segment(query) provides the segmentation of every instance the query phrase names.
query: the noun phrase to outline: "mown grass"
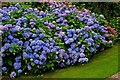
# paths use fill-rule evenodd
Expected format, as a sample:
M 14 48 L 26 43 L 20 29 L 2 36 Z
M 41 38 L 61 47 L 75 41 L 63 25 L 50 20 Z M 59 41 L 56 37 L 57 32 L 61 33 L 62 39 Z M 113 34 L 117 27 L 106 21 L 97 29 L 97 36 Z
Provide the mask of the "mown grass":
M 43 80 L 43 78 L 51 79 L 50 78 L 54 79 L 53 78 L 55 79 L 53 80 L 58 80 L 58 77 L 60 80 L 60 78 L 64 79 L 62 78 L 82 78 L 79 80 L 84 79 L 85 79 L 85 80 L 89 78 L 91 78 L 91 80 L 93 80 L 93 78 L 97 80 L 100 79 L 98 80 L 103 80 L 103 78 L 107 78 L 114 74 L 118 72 L 118 68 L 119 68 L 120 71 L 120 67 L 118 67 L 118 63 L 119 62 L 118 57 L 118 55 L 120 55 L 120 52 L 118 53 L 119 50 L 118 50 L 118 46 L 120 46 L 120 44 L 117 44 L 113 46 L 113 47 L 101 52 L 99 52 L 87 63 L 83 65 L 79 64 L 75 66 L 71 66 L 66 68 L 61 69 L 57 69 L 57 70 L 46 73 L 41 76 L 38 77 L 34 76 L 23 76 L 19 78 L 16 79 L 20 79 L 21 78 L 27 80 L 28 77 L 30 79 L 31 78 L 35 80 L 37 79 L 35 78 L 39 79 L 42 78 L 42 79 Z

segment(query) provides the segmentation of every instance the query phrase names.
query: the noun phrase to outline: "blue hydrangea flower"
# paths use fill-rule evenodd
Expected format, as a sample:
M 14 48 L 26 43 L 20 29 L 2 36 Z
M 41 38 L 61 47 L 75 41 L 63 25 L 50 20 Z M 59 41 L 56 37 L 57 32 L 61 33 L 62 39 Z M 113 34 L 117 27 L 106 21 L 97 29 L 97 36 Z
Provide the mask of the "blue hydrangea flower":
M 25 41 L 24 44 L 24 46 L 28 47 L 27 46 L 29 45 L 29 41 Z
M 36 34 L 32 34 L 32 38 L 33 36 L 34 38 L 38 36 Z
M 94 36 L 95 40 L 99 39 L 98 38 L 98 35 L 96 33 Z
M 20 69 L 19 68 L 18 73 L 22 73 L 22 70 Z
M 40 61 L 39 60 L 39 65 L 43 65 L 44 64 Z
M 8 69 L 6 67 L 2 67 L 2 71 L 6 71 Z
M 74 49 L 77 53 L 79 50 L 79 48 L 77 47 Z
M 55 59 L 58 59 L 58 56 L 56 54 Z
M 29 58 L 35 59 L 33 58 L 35 58 L 33 54 L 31 53 L 27 53 L 29 54 Z
M 43 33 L 39 34 L 40 39 L 41 38 L 44 38 L 46 36 L 44 35 L 46 34 Z
M 10 76 L 11 78 L 15 78 L 17 75 L 15 71 L 14 71 L 12 72 L 11 72 Z
M 68 51 L 69 53 L 73 51 L 72 50 L 71 48 L 68 48 Z
M 32 69 L 30 65 L 27 66 L 28 70 L 31 70 Z
M 39 64 L 39 60 L 34 60 L 35 65 L 36 64 Z
M 14 68 L 17 69 L 21 68 L 21 63 L 17 62 L 14 63 Z
M 18 3 L 14 5 L 17 6 L 15 7 L 21 8 L 21 5 Z
M 9 47 L 12 45 L 8 43 L 5 43 L 4 47 L 8 48 Z
M 1 52 L 3 52 L 7 49 L 4 45 L 2 48 L 1 46 Z
M 76 47 L 76 43 L 73 43 L 70 45 L 72 50 L 73 49 Z
M 76 34 L 73 35 L 74 40 L 76 40 L 78 37 L 78 35 Z
M 32 50 L 30 46 L 27 46 L 26 50 L 29 50 L 27 51 L 32 52 Z
M 74 39 L 72 38 L 70 38 L 66 41 L 65 42 L 66 44 L 70 44 L 70 43 L 74 42 Z
M 23 58 L 29 58 L 29 55 L 25 52 L 23 52 Z
M 21 58 L 21 56 L 15 58 L 16 62 L 19 62 Z
M 46 61 L 47 60 L 46 55 L 45 57 L 42 53 L 39 58 L 41 60 Z
M 88 38 L 88 34 L 86 34 L 85 33 L 84 38 Z
M 91 47 L 90 48 L 91 52 L 94 52 L 95 49 Z
M 30 36 L 30 34 L 25 32 L 23 33 L 26 38 L 29 38 Z
M 39 56 L 36 52 L 36 54 L 34 54 L 36 58 L 39 58 Z
M 4 16 L 6 17 L 2 17 L 2 21 L 6 21 L 10 20 L 10 17 L 8 16 Z M 3 29 L 6 30 L 8 30 L 8 28 Z
M 18 41 L 17 43 L 22 46 L 23 45 L 23 41 Z
M 39 34 L 40 32 L 40 30 L 36 29 L 36 33 Z
M 47 49 L 47 53 L 49 54 L 50 53 L 50 49 Z
M 28 28 L 23 28 L 24 31 L 30 31 L 32 29 Z
M 46 55 L 46 51 L 43 50 L 41 53 L 41 54 Z

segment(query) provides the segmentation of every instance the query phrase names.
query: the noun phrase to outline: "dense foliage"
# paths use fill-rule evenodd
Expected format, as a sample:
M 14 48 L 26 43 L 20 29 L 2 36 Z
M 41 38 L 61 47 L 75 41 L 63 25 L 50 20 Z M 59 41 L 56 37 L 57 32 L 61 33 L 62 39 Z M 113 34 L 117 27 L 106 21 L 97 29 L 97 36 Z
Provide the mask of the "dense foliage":
M 8 7 L 3 7 L 0 11 L 2 18 L 0 25 L 0 33 L 2 36 L 2 46 L 1 50 L 2 54 L 1 55 L 3 58 L 3 62 L 2 66 L 3 75 L 10 75 L 10 77 L 14 78 L 22 74 L 39 74 L 49 70 L 53 70 L 56 68 L 61 68 L 65 67 L 79 63 L 83 63 L 88 62 L 91 57 L 98 51 L 104 50 L 104 49 L 112 46 L 114 41 L 115 40 L 117 36 L 116 32 L 113 27 L 108 26 L 106 21 L 103 15 L 97 15 L 94 13 L 92 13 L 88 10 L 84 9 L 80 11 L 77 9 L 75 5 L 70 5 L 67 3 L 54 3 L 56 2 L 47 4 L 49 9 L 44 11 L 40 11 L 36 8 L 26 8 L 20 7 L 22 6 L 17 3 L 15 6 L 11 5 Z

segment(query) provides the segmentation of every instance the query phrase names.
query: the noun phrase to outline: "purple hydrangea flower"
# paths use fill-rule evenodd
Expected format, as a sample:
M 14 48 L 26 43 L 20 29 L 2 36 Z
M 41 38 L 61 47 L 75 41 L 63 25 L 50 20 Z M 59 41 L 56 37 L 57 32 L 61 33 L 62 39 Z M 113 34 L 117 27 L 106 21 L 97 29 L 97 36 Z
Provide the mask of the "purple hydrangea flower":
M 63 54 L 64 59 L 68 59 L 69 57 L 70 56 L 66 53 Z
M 2 33 L 4 32 L 0 30 L 0 35 L 4 34 Z
M 88 31 L 91 30 L 91 27 L 87 26 L 83 27 L 86 28 L 84 29 Z
M 84 53 L 80 53 L 80 57 L 82 58 L 86 56 L 85 55 Z
M 110 44 L 112 44 L 112 40 L 111 40 L 107 42 Z
M 65 65 L 66 64 L 62 63 L 61 62 L 60 67 L 64 67 Z
M 8 24 L 4 25 L 4 27 L 11 28 L 13 28 L 12 24 Z
M 6 26 L 0 25 L 0 30 L 8 30 L 8 26 Z
M 68 59 L 66 63 L 68 65 L 70 65 L 70 60 Z

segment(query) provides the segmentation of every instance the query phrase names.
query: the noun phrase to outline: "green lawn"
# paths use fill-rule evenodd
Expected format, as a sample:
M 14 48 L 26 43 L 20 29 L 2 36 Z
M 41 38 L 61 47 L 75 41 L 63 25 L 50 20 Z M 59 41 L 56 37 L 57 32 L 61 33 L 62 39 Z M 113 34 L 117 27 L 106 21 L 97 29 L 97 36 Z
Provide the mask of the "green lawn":
M 37 76 L 23 76 L 20 78 L 24 78 L 26 80 L 27 80 L 26 78 L 34 78 L 34 79 L 35 80 L 35 78 L 39 78 L 39 79 L 42 78 L 84 78 L 86 80 L 85 78 L 97 78 L 97 79 L 98 80 L 98 78 L 106 78 L 109 77 L 114 74 L 118 72 L 118 45 L 119 44 L 113 46 L 113 47 L 106 50 L 102 52 L 100 52 L 93 57 L 89 62 L 90 63 L 87 63 L 83 65 L 80 64 L 76 66 L 71 66 L 66 68 L 60 69 L 58 69 L 54 71 L 48 72 L 45 74 L 42 75 L 44 76 L 35 77 Z M 53 79 L 56 80 L 58 79 Z M 104 79 L 100 79 L 102 80 Z M 119 69 L 120 71 L 120 68 Z
M 37 78 L 42 78 L 40 77 L 45 78 L 105 78 L 109 77 L 114 74 L 118 72 L 118 45 L 119 44 L 113 46 L 113 47 L 106 50 L 102 52 L 100 52 L 93 57 L 89 62 L 90 63 L 83 64 L 85 65 L 80 65 L 80 64 L 76 66 L 73 66 L 62 69 L 58 69 L 54 71 L 49 72 L 45 74 L 42 75 L 44 76 L 40 76 Z M 30 79 L 32 77 L 33 79 L 33 76 L 29 76 Z M 23 78 L 26 76 L 22 77 Z

